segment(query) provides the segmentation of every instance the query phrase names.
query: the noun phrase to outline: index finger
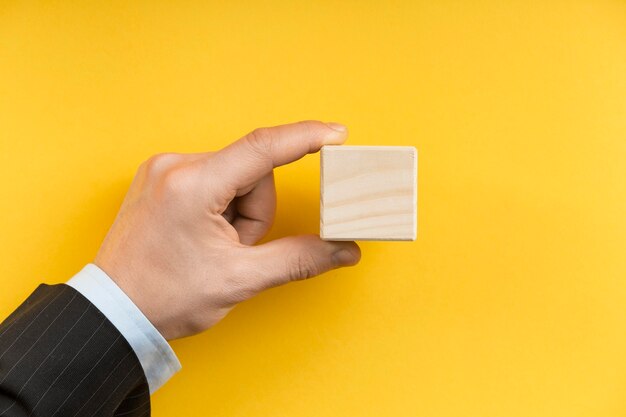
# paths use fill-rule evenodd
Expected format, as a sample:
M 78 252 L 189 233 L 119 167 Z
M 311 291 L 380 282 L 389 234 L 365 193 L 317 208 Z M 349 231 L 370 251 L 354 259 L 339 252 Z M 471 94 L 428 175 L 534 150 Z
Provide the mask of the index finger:
M 336 123 L 325 123 L 318 121 L 304 121 L 291 124 L 257 129 L 213 155 L 211 159 L 212 163 L 217 163 L 221 172 L 235 190 L 239 190 L 253 185 L 278 166 L 284 165 L 297 160 L 308 154 L 317 152 L 323 145 L 336 144 L 342 144 L 347 139 L 347 128 L 343 125 Z

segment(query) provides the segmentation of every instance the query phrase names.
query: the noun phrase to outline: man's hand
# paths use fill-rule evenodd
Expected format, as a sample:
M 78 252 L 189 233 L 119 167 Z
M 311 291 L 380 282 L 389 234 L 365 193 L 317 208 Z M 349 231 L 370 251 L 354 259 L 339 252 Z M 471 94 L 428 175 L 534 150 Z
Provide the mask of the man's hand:
M 334 268 L 356 264 L 360 258 L 360 250 L 354 242 L 325 242 L 315 235 L 290 236 L 253 247 L 267 232 L 272 225 L 276 203 L 273 168 L 295 161 L 307 154 L 317 152 L 323 145 L 344 143 L 348 130 L 340 124 L 306 121 L 293 124 L 256 130 L 218 152 L 197 154 L 161 154 L 152 157 L 141 165 L 123 203 L 116 219 L 96 257 L 95 264 L 105 271 L 142 311 L 167 340 L 191 335 L 209 328 L 221 319 L 237 304 L 268 288 L 317 275 Z

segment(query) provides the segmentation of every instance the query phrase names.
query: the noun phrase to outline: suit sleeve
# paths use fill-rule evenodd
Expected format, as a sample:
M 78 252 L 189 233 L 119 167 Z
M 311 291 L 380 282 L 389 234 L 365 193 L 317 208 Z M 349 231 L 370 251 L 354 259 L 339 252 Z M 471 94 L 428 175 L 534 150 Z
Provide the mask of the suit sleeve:
M 80 293 L 68 285 L 49 285 L 41 284 L 0 326 L 0 416 L 9 417 L 44 416 L 48 417 L 123 416 L 129 417 L 150 415 L 150 398 L 147 380 L 137 355 L 123 336 L 104 314 Z

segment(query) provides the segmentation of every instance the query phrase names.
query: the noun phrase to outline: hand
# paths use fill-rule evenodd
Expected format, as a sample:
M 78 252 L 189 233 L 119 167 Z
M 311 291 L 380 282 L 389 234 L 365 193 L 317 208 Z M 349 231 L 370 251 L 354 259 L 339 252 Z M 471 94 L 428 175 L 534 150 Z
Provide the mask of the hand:
M 218 152 L 193 154 L 162 154 L 153 156 L 141 165 L 118 214 L 96 257 L 95 261 L 133 301 L 167 340 L 191 335 L 209 328 L 221 319 L 237 304 L 268 288 L 317 275 L 334 268 L 356 264 L 360 258 L 360 250 L 354 242 L 324 242 L 316 235 L 291 236 L 254 246 L 267 232 L 272 225 L 276 204 L 273 168 L 295 161 L 307 154 L 317 152 L 324 144 L 342 144 L 347 136 L 347 129 L 340 124 L 306 121 L 293 124 L 256 130 Z

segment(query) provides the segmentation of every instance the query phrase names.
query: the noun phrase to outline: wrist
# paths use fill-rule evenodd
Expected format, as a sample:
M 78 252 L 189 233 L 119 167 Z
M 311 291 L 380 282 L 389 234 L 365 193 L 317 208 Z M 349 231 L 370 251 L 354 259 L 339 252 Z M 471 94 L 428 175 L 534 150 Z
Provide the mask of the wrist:
M 105 271 L 95 264 L 88 264 L 67 283 L 91 302 L 117 329 L 132 348 L 139 360 L 147 377 L 151 392 L 153 392 L 166 382 L 181 366 L 173 351 L 158 329 L 153 325 L 137 306 Z

